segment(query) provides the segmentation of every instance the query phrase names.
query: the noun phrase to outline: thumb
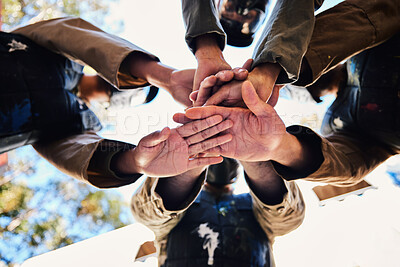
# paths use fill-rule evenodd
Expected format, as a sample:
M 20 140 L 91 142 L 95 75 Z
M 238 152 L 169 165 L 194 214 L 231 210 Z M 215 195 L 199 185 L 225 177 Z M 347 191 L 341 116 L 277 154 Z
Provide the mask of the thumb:
M 251 67 L 253 62 L 253 59 L 251 58 L 247 60 L 246 61 L 243 65 L 242 68 L 247 69 L 249 71 L 251 71 Z
M 169 136 L 171 131 L 170 128 L 166 127 L 161 131 L 157 131 L 150 134 L 142 138 L 139 144 L 140 145 L 147 148 L 156 146 L 163 142 L 163 141 L 167 140 Z
M 189 96 L 189 99 L 193 102 L 194 102 L 198 99 L 197 98 L 199 91 L 192 91 Z
M 267 110 L 268 106 L 265 102 L 260 99 L 254 87 L 251 82 L 247 81 L 244 81 L 242 85 L 242 97 L 245 103 L 250 110 L 251 111 L 257 116 L 262 116 L 268 114 Z

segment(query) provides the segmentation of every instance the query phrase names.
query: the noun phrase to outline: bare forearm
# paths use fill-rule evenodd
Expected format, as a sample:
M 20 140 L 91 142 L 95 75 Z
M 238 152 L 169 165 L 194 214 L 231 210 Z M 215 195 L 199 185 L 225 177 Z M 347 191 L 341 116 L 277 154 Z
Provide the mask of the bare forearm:
M 170 82 L 171 74 L 175 69 L 165 65 L 155 60 L 143 53 L 134 53 L 130 55 L 129 62 L 129 69 L 132 76 L 146 80 L 151 84 L 168 90 Z
M 209 59 L 212 58 L 219 57 L 223 57 L 222 52 L 216 40 L 216 38 L 214 34 L 207 34 L 199 36 L 195 39 L 196 49 L 195 56 L 197 60 L 205 58 Z
M 136 147 L 127 151 L 124 151 L 117 154 L 112 158 L 110 165 L 111 170 L 118 174 L 122 174 L 126 175 L 139 173 L 143 173 L 142 169 L 141 169 L 137 163 L 136 157 L 135 155 L 135 151 Z
M 269 205 L 273 205 L 278 204 L 282 202 L 285 194 L 287 193 L 287 189 L 284 182 L 280 176 L 275 172 L 270 161 L 266 161 L 264 162 L 241 162 L 244 168 L 247 182 L 250 188 L 257 197 L 265 204 Z
M 163 200 L 164 206 L 169 210 L 176 210 L 180 208 L 183 203 L 187 200 L 192 193 L 203 171 L 205 171 L 205 168 L 197 168 L 176 176 L 168 178 L 160 179 L 155 190 L 160 196 Z

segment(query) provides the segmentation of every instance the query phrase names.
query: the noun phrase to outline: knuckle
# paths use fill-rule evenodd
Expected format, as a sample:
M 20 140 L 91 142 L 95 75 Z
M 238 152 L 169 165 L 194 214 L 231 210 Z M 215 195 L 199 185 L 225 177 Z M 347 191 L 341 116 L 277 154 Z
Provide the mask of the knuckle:
M 202 131 L 200 134 L 202 138 L 203 139 L 207 139 L 208 137 L 208 131 Z
M 192 127 L 191 125 L 193 131 L 196 132 L 200 131 L 199 130 L 199 127 L 198 122 L 196 122 L 192 123 Z
M 219 132 L 220 132 L 226 129 L 226 128 L 228 124 L 227 124 L 225 120 L 223 123 L 217 125 L 216 127 L 218 131 Z
M 202 151 L 208 150 L 207 149 L 208 147 L 207 142 L 204 142 L 200 144 Z
M 210 127 L 215 124 L 214 121 L 215 120 L 214 117 L 210 117 L 206 119 L 205 122 L 207 126 L 207 128 Z
M 185 140 L 185 141 L 188 147 L 189 146 L 193 144 L 192 139 L 193 138 L 188 138 L 186 139 Z

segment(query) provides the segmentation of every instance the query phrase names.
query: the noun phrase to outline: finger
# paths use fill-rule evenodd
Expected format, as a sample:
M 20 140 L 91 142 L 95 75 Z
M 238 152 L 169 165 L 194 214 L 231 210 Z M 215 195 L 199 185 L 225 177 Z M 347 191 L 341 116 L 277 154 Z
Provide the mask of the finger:
M 190 93 L 189 98 L 192 102 L 195 102 L 197 98 L 199 90 L 198 92 L 198 90 L 196 91 L 192 91 L 194 92 Z
M 204 167 L 210 165 L 221 163 L 223 160 L 223 158 L 219 156 L 220 157 L 206 157 L 190 159 L 188 162 L 188 170 L 189 170 L 200 167 Z
M 177 113 L 173 115 L 173 121 L 177 123 L 184 124 L 188 123 L 193 121 L 194 120 L 187 118 L 189 117 L 186 117 L 184 113 Z
M 207 150 L 201 153 L 203 153 L 211 156 L 214 155 L 219 155 L 224 156 L 223 154 L 224 150 L 223 149 L 221 146 L 216 146 L 218 147 L 214 147 Z
M 226 86 L 221 87 L 218 91 L 213 94 L 205 101 L 204 106 L 218 105 L 229 97 L 229 93 L 230 89 L 225 88 L 224 90 L 223 88 L 228 85 L 224 85 Z
M 212 148 L 226 143 L 232 140 L 232 135 L 230 134 L 225 134 L 227 135 L 218 136 L 193 145 L 189 146 L 189 155 L 191 155 L 203 152 L 208 150 Z
M 196 156 L 196 157 L 206 157 L 207 154 L 206 153 L 198 153 Z M 215 156 L 219 156 L 219 155 L 215 155 Z M 214 156 L 214 155 L 213 155 Z
M 273 107 L 276 105 L 279 98 L 279 93 L 280 89 L 284 86 L 282 85 L 275 85 L 273 89 L 270 97 L 267 102 L 267 104 L 271 105 Z
M 213 75 L 206 78 L 201 82 L 196 101 L 194 102 L 193 106 L 202 106 L 210 96 L 211 94 L 212 87 L 216 84 L 217 80 L 216 76 Z
M 217 79 L 216 86 L 218 86 L 218 87 L 230 81 L 234 78 L 234 74 L 232 70 L 226 70 L 218 72 L 215 76 Z
M 239 81 L 247 79 L 248 75 L 248 73 L 247 69 L 241 68 L 235 68 L 234 70 L 233 68 L 234 78 L 236 80 L 241 80 Z
M 216 105 L 220 105 L 223 103 L 233 103 L 238 102 L 242 100 L 241 91 L 241 86 L 243 82 L 241 81 L 233 81 L 229 83 L 224 85 L 205 102 L 204 106 Z
M 156 146 L 157 145 L 168 139 L 168 138 L 170 134 L 170 129 L 167 127 L 166 127 L 161 131 L 157 131 L 150 134 L 142 138 L 138 145 L 140 145 L 147 148 Z
M 231 108 L 212 106 L 207 106 L 205 107 L 198 107 L 190 108 L 186 110 L 185 115 L 188 118 L 194 120 L 203 119 L 209 117 L 213 115 L 217 115 L 217 114 L 221 115 L 224 119 L 230 115 L 232 111 L 232 109 Z
M 249 81 L 245 81 L 242 85 L 242 96 L 245 103 L 250 110 L 257 116 L 261 116 L 266 114 L 267 113 L 266 109 L 268 105 L 263 101 L 260 99 L 253 85 Z
M 251 59 L 245 60 L 247 61 L 243 64 L 242 68 L 247 69 L 249 71 L 251 71 L 251 66 L 253 63 L 253 59 L 249 58 Z
M 207 129 L 187 138 L 186 139 L 187 144 L 188 142 L 188 145 L 192 145 L 205 140 L 228 129 L 232 127 L 233 126 L 233 122 L 229 120 L 226 120 L 212 127 Z
M 197 153 L 199 154 L 189 156 L 189 158 L 207 157 L 216 157 L 221 155 L 218 153 L 205 153 L 201 152 L 203 153 Z
M 204 119 L 191 122 L 177 128 L 176 129 L 179 134 L 183 137 L 188 137 L 193 135 L 204 130 L 213 126 L 219 123 L 223 120 L 222 116 L 218 115 L 214 115 Z

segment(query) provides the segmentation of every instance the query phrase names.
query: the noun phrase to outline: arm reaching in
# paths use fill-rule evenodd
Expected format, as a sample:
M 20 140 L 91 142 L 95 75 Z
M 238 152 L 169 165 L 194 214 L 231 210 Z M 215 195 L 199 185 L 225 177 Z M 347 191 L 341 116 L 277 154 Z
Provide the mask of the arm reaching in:
M 127 173 L 144 173 L 150 176 L 172 176 L 180 174 L 192 169 L 222 162 L 222 157 L 214 157 L 216 156 L 194 158 L 193 156 L 199 153 L 230 141 L 232 136 L 228 134 L 217 136 L 216 135 L 226 130 L 232 126 L 232 122 L 229 120 L 222 121 L 222 116 L 216 115 L 205 119 L 194 121 L 173 129 L 165 128 L 160 132 L 155 132 L 141 139 L 137 147 L 131 150 L 122 153 L 115 159 L 114 167 L 118 172 Z
M 200 191 L 205 178 L 205 169 L 200 167 L 173 177 L 167 178 L 158 178 L 148 177 L 139 189 L 135 193 L 132 198 L 132 207 L 133 215 L 137 221 L 147 226 L 154 232 L 158 242 L 162 242 L 174 227 L 177 225 Z
M 215 74 L 223 70 L 230 70 L 231 68 L 229 64 L 225 60 L 223 56 L 222 52 L 215 39 L 213 34 L 207 34 L 199 36 L 195 39 L 196 45 L 196 49 L 195 56 L 197 60 L 198 64 L 194 79 L 193 87 L 193 91 L 198 90 L 202 81 L 207 77 L 211 75 Z
M 126 63 L 129 67 L 129 71 L 132 76 L 148 81 L 149 83 L 168 91 L 175 100 L 187 107 L 192 105 L 189 96 L 192 91 L 193 82 L 195 73 L 195 69 L 177 70 L 165 65 L 158 61 L 143 53 L 138 52 L 134 52 L 127 58 Z
M 244 101 L 249 109 L 220 107 L 215 106 L 197 107 L 188 109 L 185 114 L 175 114 L 174 119 L 178 122 L 184 122 L 188 119 L 194 120 L 206 118 L 210 116 L 219 114 L 225 119 L 233 121 L 233 126 L 226 131 L 232 135 L 232 140 L 228 143 L 210 149 L 206 152 L 213 153 L 243 161 L 261 161 L 274 160 L 284 165 L 297 164 L 301 164 L 301 160 L 305 153 L 303 148 L 297 138 L 286 131 L 285 125 L 272 106 L 264 102 L 260 99 L 251 83 L 246 81 L 242 86 L 242 93 Z
M 20 28 L 13 32 L 26 36 L 38 44 L 54 52 L 62 55 L 82 65 L 88 65 L 97 71 L 100 76 L 118 89 L 131 89 L 145 86 L 149 83 L 167 90 L 174 98 L 178 102 L 187 106 L 192 105 L 188 97 L 192 89 L 195 70 L 188 70 L 178 71 L 159 62 L 158 58 L 139 47 L 122 38 L 105 32 L 86 21 L 79 18 L 69 18 L 67 17 L 43 21 Z
M 262 162 L 241 162 L 245 172 L 245 177 L 250 189 L 253 200 L 253 208 L 254 214 L 260 224 L 272 242 L 276 236 L 282 235 L 286 234 L 295 229 L 302 223 L 305 213 L 305 204 L 300 190 L 294 181 L 288 182 L 283 180 L 274 170 L 270 161 Z

